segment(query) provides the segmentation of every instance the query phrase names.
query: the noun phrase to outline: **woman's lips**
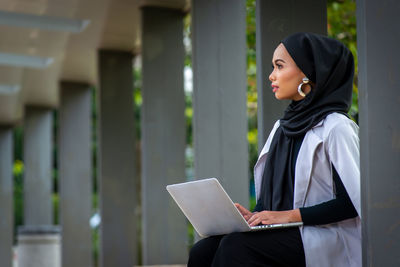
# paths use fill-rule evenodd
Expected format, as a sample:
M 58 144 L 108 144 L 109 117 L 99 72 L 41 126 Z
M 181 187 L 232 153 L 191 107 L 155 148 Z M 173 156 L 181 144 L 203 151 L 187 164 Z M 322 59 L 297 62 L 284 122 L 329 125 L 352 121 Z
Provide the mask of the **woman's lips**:
M 280 87 L 276 86 L 272 86 L 273 93 L 275 93 L 278 89 Z

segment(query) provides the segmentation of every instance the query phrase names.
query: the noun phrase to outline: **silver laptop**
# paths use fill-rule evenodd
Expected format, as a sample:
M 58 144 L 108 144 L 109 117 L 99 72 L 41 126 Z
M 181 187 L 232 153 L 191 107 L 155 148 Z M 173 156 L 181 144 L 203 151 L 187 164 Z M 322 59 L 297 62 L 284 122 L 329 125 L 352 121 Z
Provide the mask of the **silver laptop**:
M 199 235 L 203 237 L 226 234 L 234 232 L 242 232 L 281 228 L 303 226 L 302 222 L 262 225 L 251 227 L 238 210 L 224 189 L 216 178 L 209 178 L 201 180 L 177 184 L 169 185 L 166 188 L 172 197 L 193 226 Z

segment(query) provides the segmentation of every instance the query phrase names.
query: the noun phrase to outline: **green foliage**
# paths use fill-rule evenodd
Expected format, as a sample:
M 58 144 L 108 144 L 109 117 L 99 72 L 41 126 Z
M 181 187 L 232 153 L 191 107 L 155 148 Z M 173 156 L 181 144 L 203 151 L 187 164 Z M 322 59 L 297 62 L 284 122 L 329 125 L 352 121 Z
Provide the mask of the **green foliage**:
M 19 126 L 20 127 L 15 127 L 13 132 L 14 148 L 14 159 L 17 160 L 22 161 L 23 159 L 23 128 Z
M 59 225 L 59 200 L 60 202 L 59 194 L 55 192 L 52 195 L 53 213 L 53 218 L 54 225 Z
M 257 161 L 258 153 L 258 141 L 257 134 L 258 136 L 257 125 L 257 84 L 256 75 L 257 73 L 256 60 L 256 0 L 246 0 L 246 29 L 247 51 L 247 103 L 248 125 L 248 133 L 247 140 L 248 138 L 249 160 L 249 170 L 248 170 L 250 177 L 254 176 L 253 175 L 253 167 Z M 251 177 L 251 181 L 254 179 Z
M 141 117 L 141 112 L 142 102 L 143 102 L 141 90 L 142 84 L 142 78 L 141 67 L 136 67 L 133 69 L 134 83 L 133 87 L 134 87 L 133 95 L 134 107 L 135 127 L 136 132 L 135 132 L 137 140 L 141 140 L 141 129 L 140 125 Z
M 194 227 L 190 224 L 191 223 L 187 221 L 188 229 L 187 227 L 188 233 L 188 245 L 189 243 L 188 249 L 190 250 L 195 242 L 195 232 Z
M 355 64 L 355 72 L 353 88 L 353 96 L 351 109 L 349 114 L 356 122 L 358 119 L 358 66 L 357 47 L 356 22 L 356 18 L 355 14 L 356 8 L 356 4 L 355 0 L 328 0 L 328 36 L 336 39 L 340 41 L 346 45 L 352 53 L 354 58 Z
M 23 223 L 23 179 L 24 165 L 22 161 L 18 159 L 14 161 L 13 169 L 14 183 L 14 188 L 13 192 L 14 196 L 14 201 L 13 205 L 14 211 L 14 236 L 16 233 L 17 226 L 24 224 Z
M 184 20 L 184 30 L 183 34 L 185 51 L 185 57 L 184 66 L 188 66 L 191 67 L 192 65 L 192 60 L 191 41 L 191 16 L 189 12 L 185 17 Z
M 13 201 L 14 215 L 14 235 L 18 226 L 23 224 L 23 182 L 24 164 L 22 160 L 23 158 L 23 127 L 16 127 L 13 134 L 14 146 L 14 153 L 13 176 L 13 183 L 14 181 L 13 189 L 13 193 L 14 197 Z
M 193 123 L 192 125 L 193 119 L 193 113 L 192 98 L 190 95 L 186 95 L 185 98 L 185 110 L 186 130 L 186 144 L 191 147 L 193 146 Z
M 100 243 L 100 236 L 99 229 L 98 227 L 96 228 L 92 228 L 92 243 L 93 247 L 92 250 L 93 252 L 94 266 L 99 266 L 98 259 L 99 259 L 99 255 L 100 247 L 99 249 Z
M 256 200 L 255 196 L 251 196 L 250 199 L 250 205 L 249 210 L 252 211 L 253 211 L 256 205 Z
M 249 128 L 250 130 L 257 127 L 257 122 L 256 118 L 257 112 L 257 95 L 256 72 L 256 35 L 255 12 L 255 0 L 246 0 L 246 16 L 247 28 L 246 32 L 247 48 L 247 104 L 249 119 Z

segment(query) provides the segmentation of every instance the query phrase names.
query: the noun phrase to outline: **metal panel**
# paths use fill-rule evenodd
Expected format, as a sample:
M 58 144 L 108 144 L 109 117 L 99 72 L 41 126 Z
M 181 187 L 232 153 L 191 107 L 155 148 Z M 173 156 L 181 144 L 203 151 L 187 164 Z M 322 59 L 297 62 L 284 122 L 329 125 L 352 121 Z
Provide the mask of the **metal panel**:
M 12 267 L 13 228 L 14 216 L 13 211 L 13 178 L 12 174 L 13 158 L 13 132 L 12 128 L 0 127 L 0 219 L 0 266 L 5 267 Z
M 183 13 L 178 10 L 146 7 L 142 9 L 142 20 L 143 30 L 142 34 L 143 46 L 142 58 L 143 82 L 142 93 L 143 97 L 142 116 L 142 201 L 143 222 L 142 227 L 143 232 L 142 245 L 143 265 L 186 263 L 187 258 L 187 226 L 183 215 L 165 189 L 166 185 L 185 181 L 185 120 L 184 113 L 185 105 L 183 83 L 184 52 L 183 41 Z
M 100 266 L 106 267 L 123 266 L 134 266 L 137 262 L 137 254 L 136 250 L 137 244 L 137 218 L 134 213 L 137 201 L 136 176 L 135 133 L 135 123 L 133 109 L 133 84 L 132 55 L 127 52 L 100 50 L 99 57 L 100 89 L 98 93 L 99 98 L 98 137 L 98 173 L 100 189 L 100 195 L 101 223 Z
M 194 90 L 193 94 L 194 122 L 195 175 L 197 179 L 211 177 L 215 177 L 219 179 L 233 201 L 249 206 L 249 190 L 247 128 L 246 63 L 246 12 L 245 1 L 213 0 L 193 0 L 192 5 L 193 41 L 193 74 Z
M 91 152 L 91 92 L 88 84 L 68 83 L 63 82 L 61 85 L 62 89 L 61 96 L 61 103 L 59 113 L 59 136 L 58 140 L 59 166 L 60 212 L 60 223 L 62 227 L 62 267 L 88 266 L 92 266 L 92 245 L 91 230 L 89 222 L 92 211 L 92 175 Z
M 400 181 L 399 177 L 400 169 L 400 121 L 398 117 L 400 110 L 400 55 L 398 51 L 398 45 L 400 38 L 398 27 L 400 20 L 398 13 L 400 9 L 400 1 L 382 1 L 364 0 L 357 2 L 357 32 L 359 75 L 359 87 L 361 159 L 362 217 L 363 259 L 363 266 L 400 266 L 400 229 L 399 225 L 400 219 Z
M 53 132 L 53 122 L 52 111 L 48 109 L 29 107 L 26 112 L 24 124 L 24 162 L 25 166 L 24 177 L 24 225 L 53 225 L 53 209 L 51 196 L 53 188 L 52 166 Z

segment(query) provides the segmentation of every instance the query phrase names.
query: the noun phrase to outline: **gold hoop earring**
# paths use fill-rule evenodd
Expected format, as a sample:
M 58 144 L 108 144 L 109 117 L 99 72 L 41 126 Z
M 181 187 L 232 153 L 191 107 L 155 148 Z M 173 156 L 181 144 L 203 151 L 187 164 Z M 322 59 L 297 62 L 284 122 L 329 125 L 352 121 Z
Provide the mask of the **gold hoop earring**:
M 309 80 L 307 77 L 305 77 L 302 79 L 302 83 L 300 83 L 298 87 L 298 91 L 299 95 L 302 95 L 300 96 L 305 97 L 306 95 L 302 90 L 302 86 L 306 84 L 309 84 L 310 81 Z

